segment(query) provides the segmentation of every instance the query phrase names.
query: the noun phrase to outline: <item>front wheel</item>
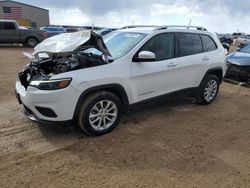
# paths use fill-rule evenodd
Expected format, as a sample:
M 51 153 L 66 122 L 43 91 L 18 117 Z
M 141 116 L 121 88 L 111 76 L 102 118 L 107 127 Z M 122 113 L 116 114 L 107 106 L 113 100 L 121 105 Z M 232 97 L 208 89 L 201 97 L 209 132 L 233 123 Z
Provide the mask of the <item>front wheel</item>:
M 121 103 L 118 97 L 112 93 L 107 91 L 101 91 L 92 94 L 87 97 L 83 102 L 78 115 L 78 124 L 82 130 L 84 130 L 87 134 L 95 136 L 98 136 L 103 135 L 111 131 L 116 127 L 120 120 L 121 114 Z
M 207 75 L 202 82 L 199 88 L 199 89 L 196 99 L 197 97 L 197 102 L 204 105 L 211 104 L 213 102 L 217 95 L 219 90 L 219 81 L 217 76 L 213 75 Z

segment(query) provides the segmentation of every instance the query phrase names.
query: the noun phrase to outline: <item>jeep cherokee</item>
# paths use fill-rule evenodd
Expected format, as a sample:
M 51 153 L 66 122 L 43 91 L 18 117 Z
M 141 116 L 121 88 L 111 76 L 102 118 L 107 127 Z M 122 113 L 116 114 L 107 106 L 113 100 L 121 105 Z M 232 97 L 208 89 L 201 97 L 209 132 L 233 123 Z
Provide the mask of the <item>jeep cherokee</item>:
M 128 27 L 110 33 L 102 37 L 93 32 L 82 31 L 75 33 L 67 33 L 52 37 L 37 45 L 33 54 L 28 55 L 33 60 L 18 74 L 15 88 L 17 98 L 27 116 L 32 120 L 44 123 L 57 123 L 75 120 L 83 131 L 91 135 L 103 135 L 114 129 L 119 122 L 122 113 L 128 110 L 130 106 L 146 101 L 165 96 L 173 93 L 184 92 L 196 98 L 199 104 L 211 104 L 218 94 L 220 84 L 226 72 L 226 66 L 224 49 L 216 35 L 209 32 L 204 27 L 176 26 L 148 27 L 139 26 L 135 27 Z

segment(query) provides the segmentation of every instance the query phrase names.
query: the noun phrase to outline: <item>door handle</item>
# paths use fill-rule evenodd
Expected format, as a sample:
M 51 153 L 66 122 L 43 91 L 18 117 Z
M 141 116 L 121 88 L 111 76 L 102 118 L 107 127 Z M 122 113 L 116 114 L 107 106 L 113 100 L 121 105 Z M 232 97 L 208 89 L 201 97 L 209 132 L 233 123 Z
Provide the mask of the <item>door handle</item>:
M 169 68 L 178 66 L 177 65 L 177 63 L 171 62 L 173 63 L 170 63 L 166 66 Z
M 211 60 L 207 57 L 202 58 L 203 61 L 206 61 Z

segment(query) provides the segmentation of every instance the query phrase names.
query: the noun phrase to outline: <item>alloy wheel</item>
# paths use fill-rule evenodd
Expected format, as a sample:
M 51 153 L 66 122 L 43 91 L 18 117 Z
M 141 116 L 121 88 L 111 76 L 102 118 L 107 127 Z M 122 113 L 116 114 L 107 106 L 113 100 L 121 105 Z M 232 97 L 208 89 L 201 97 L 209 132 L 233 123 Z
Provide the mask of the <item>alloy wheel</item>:
M 116 105 L 113 101 L 109 100 L 102 100 L 94 105 L 89 114 L 89 122 L 92 128 L 93 128 L 96 130 L 101 131 L 107 129 L 112 126 L 115 121 L 116 121 L 118 113 L 118 110 Z

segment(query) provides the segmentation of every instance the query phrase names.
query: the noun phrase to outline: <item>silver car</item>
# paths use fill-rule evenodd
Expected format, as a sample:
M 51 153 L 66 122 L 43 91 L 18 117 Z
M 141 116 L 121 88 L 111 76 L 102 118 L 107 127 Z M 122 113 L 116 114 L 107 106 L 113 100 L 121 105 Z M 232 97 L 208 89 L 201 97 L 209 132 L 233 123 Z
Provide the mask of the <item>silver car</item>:
M 228 78 L 232 80 L 243 81 L 249 81 L 250 79 L 250 45 L 248 45 L 241 49 L 240 49 L 233 53 L 228 55 L 227 58 L 227 63 L 228 69 L 226 74 L 226 78 Z

